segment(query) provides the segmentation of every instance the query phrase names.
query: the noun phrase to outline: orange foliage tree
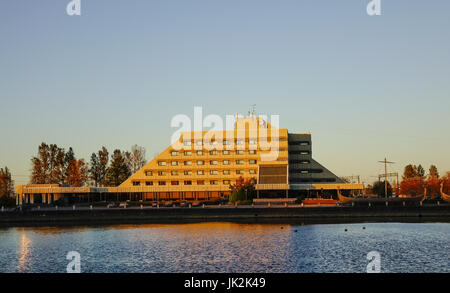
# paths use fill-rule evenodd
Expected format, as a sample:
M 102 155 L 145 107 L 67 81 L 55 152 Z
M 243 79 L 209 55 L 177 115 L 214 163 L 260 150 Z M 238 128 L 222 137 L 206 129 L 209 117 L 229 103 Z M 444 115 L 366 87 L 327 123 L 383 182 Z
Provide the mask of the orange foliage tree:
M 421 177 L 416 177 L 414 178 L 404 178 L 400 184 L 400 194 L 402 194 L 412 196 L 418 196 L 423 194 L 424 192 L 424 182 Z
M 250 200 L 254 198 L 256 180 L 253 178 L 246 180 L 241 176 L 237 179 L 235 184 L 230 184 L 231 195 L 230 196 L 229 200 L 232 204 L 233 203 L 241 201 Z
M 437 177 L 434 176 L 429 178 L 424 182 L 427 189 L 427 196 L 431 197 L 432 199 L 436 198 L 440 196 L 440 188 L 441 180 Z
M 87 167 L 84 161 L 85 160 L 80 159 L 78 160 L 73 160 L 69 161 L 67 171 L 67 177 L 66 179 L 67 183 L 74 187 L 78 187 L 83 186 L 86 182 L 88 177 L 87 174 Z

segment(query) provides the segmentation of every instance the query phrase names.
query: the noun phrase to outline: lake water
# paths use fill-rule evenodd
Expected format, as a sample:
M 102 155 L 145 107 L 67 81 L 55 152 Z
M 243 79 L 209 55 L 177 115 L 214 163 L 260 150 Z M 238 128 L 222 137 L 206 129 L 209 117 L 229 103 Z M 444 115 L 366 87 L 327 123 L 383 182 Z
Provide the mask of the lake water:
M 80 252 L 82 272 L 274 272 L 366 272 L 366 267 L 369 262 L 366 257 L 370 251 L 379 251 L 381 272 L 450 272 L 450 223 L 379 223 L 300 225 L 217 223 L 129 225 L 124 225 L 97 227 L 50 227 L 28 228 L 0 228 L 0 272 L 65 272 L 68 262 L 66 256 L 69 251 Z

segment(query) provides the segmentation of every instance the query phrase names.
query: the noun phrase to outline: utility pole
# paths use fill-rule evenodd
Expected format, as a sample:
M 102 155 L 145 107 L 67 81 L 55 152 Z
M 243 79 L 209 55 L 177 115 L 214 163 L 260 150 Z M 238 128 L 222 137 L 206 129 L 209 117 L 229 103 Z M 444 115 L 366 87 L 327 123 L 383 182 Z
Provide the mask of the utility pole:
M 385 197 L 387 200 L 387 175 L 388 177 L 387 170 L 387 166 L 388 162 L 390 164 L 392 164 L 396 162 L 391 162 L 387 161 L 386 157 L 385 156 L 384 161 L 379 161 L 377 162 L 384 163 L 385 169 Z

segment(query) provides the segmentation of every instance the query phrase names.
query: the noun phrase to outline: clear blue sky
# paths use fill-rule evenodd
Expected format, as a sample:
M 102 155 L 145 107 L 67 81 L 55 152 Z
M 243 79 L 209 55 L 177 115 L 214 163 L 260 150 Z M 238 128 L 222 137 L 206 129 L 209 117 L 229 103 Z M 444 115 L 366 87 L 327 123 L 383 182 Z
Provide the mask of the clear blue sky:
M 252 104 L 257 104 L 257 113 L 279 114 L 281 126 L 293 132 L 313 132 L 313 157 L 339 175 L 361 174 L 366 182 L 375 180 L 372 176 L 382 172 L 382 165 L 376 162 L 386 157 L 396 163 L 391 171 L 401 171 L 406 163 L 424 164 L 426 170 L 433 162 L 441 173 L 450 169 L 450 1 L 382 0 L 382 16 L 369 17 L 366 13 L 367 0 L 164 0 L 154 1 L 82 0 L 82 16 L 68 16 L 64 10 L 69 0 L 1 0 L 0 5 L 0 121 L 1 128 L 0 166 L 9 166 L 18 184 L 27 183 L 31 159 L 41 142 L 54 143 L 66 148 L 72 145 L 77 156 L 87 159 L 104 144 L 111 152 L 114 148 L 129 149 L 134 143 L 146 147 L 148 159 L 166 147 L 174 130 L 170 126 L 171 117 L 180 113 L 192 115 L 194 106 L 203 106 L 205 114 L 220 114 L 246 113 Z

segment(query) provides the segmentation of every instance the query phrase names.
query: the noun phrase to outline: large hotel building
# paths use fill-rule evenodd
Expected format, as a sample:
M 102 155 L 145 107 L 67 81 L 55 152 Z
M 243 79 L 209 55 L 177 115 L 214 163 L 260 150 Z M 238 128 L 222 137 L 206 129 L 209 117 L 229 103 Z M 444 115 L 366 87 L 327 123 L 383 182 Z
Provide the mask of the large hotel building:
M 57 185 L 17 185 L 17 204 L 34 203 L 52 204 L 56 199 L 63 199 L 69 203 L 88 198 L 106 200 L 127 200 L 162 201 L 191 200 L 196 201 L 226 199 L 230 193 L 230 184 L 234 184 L 240 177 L 247 179 L 256 179 L 257 198 L 295 198 L 315 195 L 320 196 L 324 191 L 333 194 L 337 189 L 348 190 L 362 190 L 364 185 L 346 183 L 312 158 L 312 142 L 310 133 L 290 133 L 284 128 L 277 128 L 261 118 L 252 116 L 235 119 L 234 130 L 206 131 L 193 131 L 181 133 L 180 138 L 119 186 L 102 188 L 92 187 L 64 187 Z

